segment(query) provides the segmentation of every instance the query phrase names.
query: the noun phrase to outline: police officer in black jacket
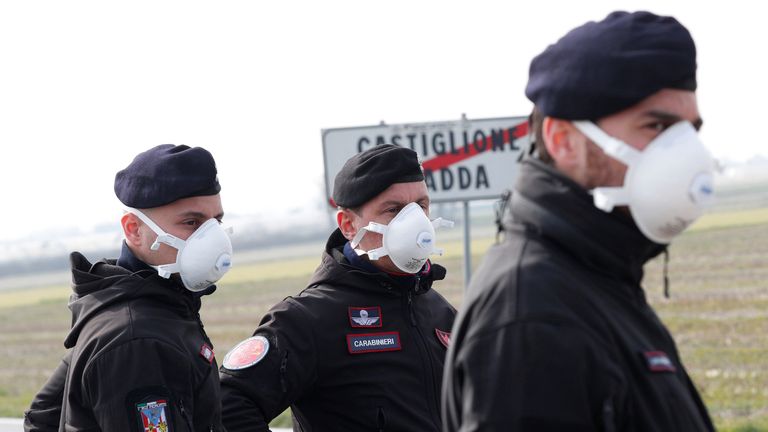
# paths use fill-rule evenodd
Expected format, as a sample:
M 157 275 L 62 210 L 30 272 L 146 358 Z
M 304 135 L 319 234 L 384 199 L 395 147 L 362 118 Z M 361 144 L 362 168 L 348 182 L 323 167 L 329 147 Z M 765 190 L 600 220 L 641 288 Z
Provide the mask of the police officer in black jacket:
M 268 430 L 268 422 L 291 406 L 295 431 L 437 431 L 441 430 L 439 401 L 443 363 L 455 310 L 432 286 L 433 281 L 443 279 L 446 270 L 426 259 L 434 249 L 434 224 L 427 217 L 430 201 L 416 152 L 392 145 L 381 145 L 350 158 L 335 179 L 333 198 L 339 208 L 337 219 L 339 228 L 330 236 L 320 265 L 304 291 L 275 305 L 263 318 L 253 336 L 234 347 L 223 360 L 221 371 L 224 424 L 229 432 Z
M 506 239 L 489 252 L 471 284 L 453 330 L 452 344 L 447 355 L 443 399 L 444 431 L 665 431 L 710 431 L 714 429 L 701 399 L 684 368 L 671 335 L 647 303 L 641 283 L 644 263 L 663 252 L 667 244 L 699 216 L 712 195 L 713 161 L 696 136 L 701 120 L 696 101 L 695 46 L 687 30 L 672 17 L 660 17 L 646 12 L 618 13 L 576 28 L 533 60 L 526 92 L 535 106 L 531 127 L 535 134 L 535 154 L 523 161 L 509 206 L 511 215 L 505 221 Z
M 232 249 L 228 234 L 219 226 L 223 215 L 215 162 L 207 150 L 185 146 L 161 145 L 139 154 L 129 166 L 116 175 L 115 193 L 127 209 L 121 220 L 125 238 L 119 259 L 91 263 L 77 251 L 71 254 L 73 290 L 69 305 L 73 315 L 72 329 L 65 341 L 67 355 L 25 413 L 25 431 L 53 430 L 53 424 L 60 431 L 222 431 L 218 371 L 212 345 L 205 332 L 199 316 L 202 296 L 214 292 L 216 282 L 230 267 Z

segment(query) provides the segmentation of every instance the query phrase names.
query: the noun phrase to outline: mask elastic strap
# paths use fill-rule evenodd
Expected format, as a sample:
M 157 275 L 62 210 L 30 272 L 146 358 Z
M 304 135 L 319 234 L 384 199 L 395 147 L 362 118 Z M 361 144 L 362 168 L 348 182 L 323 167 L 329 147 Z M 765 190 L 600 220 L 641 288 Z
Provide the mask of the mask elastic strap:
M 359 230 L 350 242 L 350 244 L 353 249 L 359 256 L 361 255 L 368 254 L 370 260 L 376 260 L 388 254 L 383 247 L 369 251 L 365 251 L 357 248 L 367 231 L 379 233 L 383 235 L 387 229 L 387 225 L 380 224 L 376 222 L 369 222 L 369 224 Z
M 388 255 L 388 253 L 383 246 L 379 248 L 375 249 L 366 252 L 370 260 L 377 260 L 387 255 Z M 359 249 L 355 251 L 360 251 Z
M 628 166 L 633 165 L 640 155 L 640 152 L 622 141 L 611 136 L 606 133 L 591 121 L 572 121 L 572 124 L 597 145 L 607 154 Z
M 178 250 L 182 249 L 185 243 L 185 241 L 167 233 L 141 211 L 137 209 L 127 207 L 126 211 L 135 215 L 143 222 L 154 232 L 158 235 L 157 239 L 155 241 L 150 247 L 151 250 L 155 251 L 159 249 L 161 243 L 165 243 Z M 152 267 L 156 269 L 159 276 L 168 279 L 174 273 L 180 272 L 180 266 L 176 263 L 171 264 L 166 264 Z
M 172 264 L 166 264 L 157 266 L 153 266 L 157 271 L 159 276 L 168 279 L 172 274 L 176 273 L 180 273 L 181 267 L 176 263 Z
M 451 228 L 454 226 L 454 222 L 449 220 L 444 219 L 441 217 L 439 217 L 432 221 L 431 222 L 432 226 L 436 229 L 443 227 L 447 228 Z
M 593 189 L 592 194 L 593 192 L 594 203 L 596 207 L 605 212 L 610 212 L 617 206 L 629 204 L 629 198 L 627 190 L 622 187 L 601 187 Z
M 164 243 L 178 250 L 182 249 L 186 241 L 179 239 L 179 238 L 167 233 L 141 211 L 134 208 L 127 207 L 126 211 L 135 215 L 147 225 L 154 232 L 159 236 L 157 238 L 150 248 L 151 250 L 156 251 L 160 248 L 160 243 Z
M 451 228 L 454 226 L 454 222 L 450 220 L 443 219 L 442 217 L 439 217 L 431 221 L 432 226 L 436 229 L 444 227 L 447 228 Z M 433 247 L 432 253 L 438 255 L 442 256 L 445 251 L 441 248 Z

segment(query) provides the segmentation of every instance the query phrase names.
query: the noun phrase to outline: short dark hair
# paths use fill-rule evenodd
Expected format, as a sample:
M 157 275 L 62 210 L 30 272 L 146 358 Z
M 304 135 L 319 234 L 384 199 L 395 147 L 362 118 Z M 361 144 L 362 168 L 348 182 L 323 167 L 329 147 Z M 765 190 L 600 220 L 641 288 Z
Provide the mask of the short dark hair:
M 343 210 L 347 210 L 350 211 L 359 216 L 361 215 L 361 210 L 364 204 L 363 205 L 357 206 L 353 208 L 347 207 L 337 206 L 337 209 L 343 211 Z
M 536 157 L 543 162 L 549 164 L 553 164 L 553 160 L 551 156 L 547 151 L 543 135 L 543 123 L 545 116 L 535 105 L 528 119 L 529 129 L 532 141 L 532 149 Z

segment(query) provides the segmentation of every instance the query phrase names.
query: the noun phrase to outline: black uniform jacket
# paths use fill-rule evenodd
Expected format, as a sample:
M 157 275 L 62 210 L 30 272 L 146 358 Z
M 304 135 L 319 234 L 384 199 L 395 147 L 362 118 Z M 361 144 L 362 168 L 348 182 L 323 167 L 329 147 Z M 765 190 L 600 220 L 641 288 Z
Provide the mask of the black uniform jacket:
M 444 431 L 635 431 L 640 432 L 707 431 L 714 430 L 705 408 L 684 368 L 672 337 L 647 302 L 641 284 L 644 263 L 664 249 L 646 239 L 626 215 L 604 213 L 593 205 L 590 194 L 539 160 L 524 160 L 511 204 L 511 220 L 507 223 L 505 241 L 491 249 L 471 283 L 466 300 L 453 328 L 453 341 L 447 357 L 443 389 Z
M 212 346 L 199 319 L 200 298 L 185 290 L 177 281 L 160 278 L 152 268 L 133 272 L 106 260 L 92 264 L 76 251 L 71 256 L 74 292 L 69 305 L 73 315 L 73 326 L 64 344 L 70 351 L 33 402 L 25 417 L 25 431 L 51 430 L 49 425 L 60 416 L 58 431 L 143 431 L 151 425 L 167 424 L 167 431 L 222 431 L 218 374 Z
M 72 354 L 72 350 L 69 350 L 47 382 L 43 386 L 33 400 L 29 409 L 25 411 L 24 426 L 24 432 L 54 432 L 59 430 L 59 425 L 61 417 L 61 408 L 66 377 Z
M 381 272 L 369 272 L 351 265 L 342 251 L 346 241 L 337 229 L 329 239 L 322 261 L 305 290 L 275 305 L 264 317 L 254 334 L 266 337 L 271 345 L 263 360 L 245 369 L 228 370 L 226 362 L 221 369 L 224 424 L 229 432 L 268 430 L 267 423 L 290 405 L 294 418 L 294 431 L 440 431 L 439 397 L 447 337 L 455 315 L 455 309 L 439 294 L 431 289 L 432 279 L 442 279 L 446 271 L 436 264 L 418 277 L 395 278 Z

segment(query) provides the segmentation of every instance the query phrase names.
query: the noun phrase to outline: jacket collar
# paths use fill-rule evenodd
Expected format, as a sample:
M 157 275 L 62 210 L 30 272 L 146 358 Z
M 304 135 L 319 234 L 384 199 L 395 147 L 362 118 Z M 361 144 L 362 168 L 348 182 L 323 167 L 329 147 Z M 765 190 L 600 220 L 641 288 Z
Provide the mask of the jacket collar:
M 122 243 L 120 256 L 117 258 L 116 265 L 132 272 L 137 272 L 145 270 L 157 272 L 153 268 L 139 259 L 130 249 L 127 245 L 126 241 L 123 241 Z
M 101 311 L 113 305 L 141 298 L 161 304 L 167 309 L 185 317 L 196 317 L 201 305 L 199 297 L 194 296 L 174 281 L 162 278 L 152 271 L 133 272 L 117 265 L 115 260 L 103 260 L 92 263 L 78 252 L 73 252 L 70 256 L 72 276 L 72 293 L 68 305 L 72 313 L 72 328 L 65 341 L 66 348 L 74 346 L 84 325 Z
M 521 163 L 520 172 L 510 204 L 512 226 L 517 224 L 537 233 L 546 240 L 557 244 L 587 266 L 598 272 L 638 285 L 642 279 L 644 264 L 664 250 L 666 246 L 655 243 L 643 236 L 629 215 L 616 210 L 610 213 L 603 212 L 594 206 L 592 196 L 580 186 L 551 166 L 532 158 L 526 158 Z

